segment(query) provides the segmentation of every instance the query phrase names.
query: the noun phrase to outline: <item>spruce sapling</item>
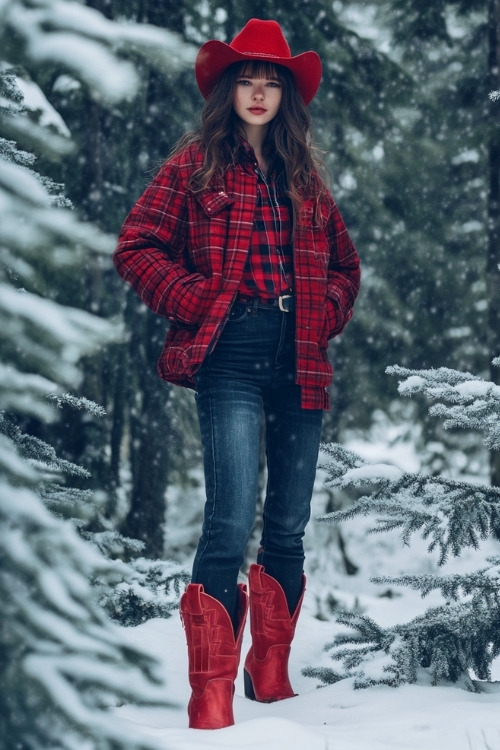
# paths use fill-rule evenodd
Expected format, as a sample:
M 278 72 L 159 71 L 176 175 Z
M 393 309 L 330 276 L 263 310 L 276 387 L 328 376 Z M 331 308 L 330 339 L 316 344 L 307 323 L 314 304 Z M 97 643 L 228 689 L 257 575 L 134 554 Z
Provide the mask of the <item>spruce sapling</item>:
M 483 568 L 464 574 L 442 575 L 422 575 L 373 578 L 374 583 L 409 586 L 424 596 L 437 589 L 445 602 L 404 624 L 383 628 L 364 615 L 344 613 L 337 619 L 352 631 L 340 634 L 326 647 L 334 660 L 342 663 L 343 671 L 309 668 L 305 673 L 328 683 L 343 677 L 353 677 L 355 688 L 378 684 L 397 685 L 430 679 L 432 684 L 457 683 L 472 691 L 481 691 L 481 681 L 491 680 L 491 664 L 500 653 L 500 557 L 486 558 Z M 428 543 L 429 552 L 438 551 L 438 565 L 443 567 L 450 556 L 457 557 L 468 547 L 479 549 L 482 541 L 491 537 L 500 539 L 500 488 L 448 478 L 406 472 L 392 465 L 370 464 L 352 452 L 337 445 L 325 445 L 324 449 L 329 457 L 327 487 L 362 489 L 363 494 L 351 506 L 320 517 L 321 522 L 340 522 L 356 516 L 375 516 L 375 526 L 369 531 L 378 533 L 399 529 L 403 544 L 409 545 L 414 534 L 419 533 Z M 407 396 L 422 393 L 435 402 L 429 413 L 444 419 L 444 428 L 472 429 L 482 432 L 484 445 L 490 449 L 500 450 L 500 387 L 475 376 L 443 368 L 419 371 L 392 366 L 387 372 L 402 378 L 398 392 Z

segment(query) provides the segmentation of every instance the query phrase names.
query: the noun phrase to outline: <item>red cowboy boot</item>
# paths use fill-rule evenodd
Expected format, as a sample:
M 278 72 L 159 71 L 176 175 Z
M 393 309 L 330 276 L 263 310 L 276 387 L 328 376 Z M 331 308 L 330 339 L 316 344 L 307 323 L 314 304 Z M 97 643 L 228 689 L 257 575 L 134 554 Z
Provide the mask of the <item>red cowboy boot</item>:
M 206 594 L 201 584 L 189 584 L 180 602 L 181 617 L 185 628 L 188 648 L 189 680 L 192 692 L 188 707 L 189 727 L 199 729 L 216 729 L 234 725 L 233 706 L 234 683 L 238 670 L 243 632 L 248 608 L 248 597 L 246 585 L 238 585 L 239 601 L 239 620 L 238 631 L 235 636 L 230 616 L 224 606 L 216 599 Z
M 294 613 L 290 616 L 284 591 L 276 580 L 264 572 L 264 566 L 253 564 L 249 571 L 250 621 L 252 644 L 245 661 L 244 679 L 246 697 L 261 702 L 272 702 L 296 696 L 291 686 L 288 673 L 288 660 L 305 589 L 305 576 L 302 574 L 302 591 Z

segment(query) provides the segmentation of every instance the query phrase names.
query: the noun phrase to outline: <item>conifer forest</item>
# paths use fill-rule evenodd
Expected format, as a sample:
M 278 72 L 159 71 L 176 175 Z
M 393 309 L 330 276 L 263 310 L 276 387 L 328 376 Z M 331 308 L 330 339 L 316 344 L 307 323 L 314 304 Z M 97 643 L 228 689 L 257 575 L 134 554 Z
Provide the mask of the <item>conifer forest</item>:
M 130 705 L 175 712 L 161 665 L 132 633 L 178 617 L 179 598 L 187 582 L 203 512 L 203 471 L 193 392 L 160 381 L 155 369 L 169 321 L 151 314 L 116 274 L 111 257 L 123 219 L 183 133 L 198 126 L 202 101 L 192 70 L 197 50 L 208 38 L 230 41 L 251 17 L 279 21 L 294 53 L 316 49 L 323 62 L 322 86 L 310 106 L 315 142 L 323 154 L 331 189 L 362 260 L 362 284 L 354 315 L 344 334 L 329 345 L 335 373 L 323 428 L 322 456 L 307 552 L 311 617 L 321 627 L 322 651 L 306 654 L 298 671 L 305 688 L 320 696 L 345 684 L 365 695 L 383 686 L 402 691 L 410 685 L 455 686 L 471 696 L 492 695 L 500 677 L 500 49 L 500 0 L 225 0 L 0 0 L 0 593 L 2 600 L 0 685 L 0 746 L 8 750 L 195 750 L 202 745 L 141 732 L 115 708 Z M 371 592 L 420 602 L 395 622 L 377 616 L 363 600 L 360 581 L 364 570 Z M 397 565 L 367 565 L 368 555 L 386 537 L 397 541 Z M 500 733 L 492 739 L 469 728 L 469 748 L 500 747 Z M 364 748 L 364 744 L 293 743 L 280 745 L 277 728 L 273 747 Z M 404 570 L 416 540 L 420 564 Z M 259 537 L 258 524 L 247 553 L 253 561 Z M 264 467 L 257 507 L 261 507 L 265 484 Z

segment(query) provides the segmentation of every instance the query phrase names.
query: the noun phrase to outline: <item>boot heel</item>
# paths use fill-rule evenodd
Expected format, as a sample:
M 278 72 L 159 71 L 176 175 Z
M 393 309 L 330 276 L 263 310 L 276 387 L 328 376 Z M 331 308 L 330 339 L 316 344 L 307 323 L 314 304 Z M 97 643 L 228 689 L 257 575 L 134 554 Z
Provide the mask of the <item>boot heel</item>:
M 251 677 L 245 668 L 244 673 L 244 685 L 245 697 L 251 700 L 256 700 L 255 694 Z

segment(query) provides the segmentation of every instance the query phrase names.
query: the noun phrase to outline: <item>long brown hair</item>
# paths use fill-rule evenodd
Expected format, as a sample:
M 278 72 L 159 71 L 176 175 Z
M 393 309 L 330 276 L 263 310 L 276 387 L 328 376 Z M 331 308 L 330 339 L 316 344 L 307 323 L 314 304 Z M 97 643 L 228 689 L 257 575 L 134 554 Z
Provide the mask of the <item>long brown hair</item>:
M 264 61 L 252 61 L 232 64 L 221 76 L 206 102 L 201 115 L 201 125 L 198 131 L 186 134 L 175 147 L 174 154 L 194 142 L 200 143 L 204 152 L 203 166 L 191 176 L 191 189 L 198 191 L 205 189 L 214 177 L 223 181 L 225 171 L 234 164 L 244 130 L 233 108 L 234 93 L 238 77 L 243 74 L 251 76 L 269 78 L 277 76 L 282 86 L 282 101 L 276 117 L 271 121 L 263 147 L 264 154 L 271 169 L 284 178 L 288 194 L 292 202 L 295 215 L 304 197 L 310 195 L 318 196 L 326 189 L 321 173 L 321 159 L 319 153 L 312 143 L 310 114 L 294 82 L 293 75 L 287 68 Z

